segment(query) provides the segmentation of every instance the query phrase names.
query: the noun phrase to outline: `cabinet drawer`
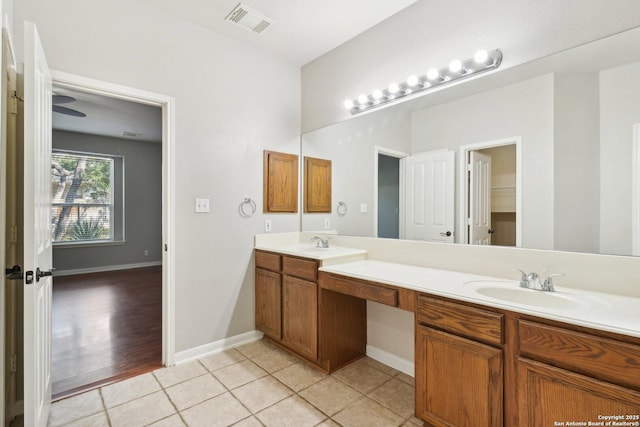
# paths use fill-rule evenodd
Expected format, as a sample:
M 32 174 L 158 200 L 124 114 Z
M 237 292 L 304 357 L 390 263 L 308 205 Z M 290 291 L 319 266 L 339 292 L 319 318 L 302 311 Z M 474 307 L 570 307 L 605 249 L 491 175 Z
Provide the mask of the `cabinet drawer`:
M 441 300 L 420 294 L 417 299 L 417 318 L 418 322 L 435 327 L 439 329 L 487 343 L 497 345 L 501 345 L 503 341 L 502 327 L 503 315 L 451 302 Z
M 259 251 L 255 251 L 255 266 L 258 267 L 277 272 L 281 270 L 281 256 L 277 254 L 267 252 Z
M 284 274 L 312 281 L 317 281 L 317 268 L 318 266 L 316 261 L 297 258 L 287 256 L 283 256 L 282 262 L 284 263 L 282 267 Z
M 330 274 L 322 273 L 320 277 L 320 287 L 326 289 L 341 293 L 376 302 L 396 307 L 398 306 L 398 290 L 355 279 L 341 277 Z
M 585 374 L 612 383 L 640 390 L 640 346 L 600 337 L 594 336 L 584 333 L 524 320 L 520 320 L 518 324 L 519 338 L 520 345 L 519 350 L 520 356 L 545 362 L 572 371 Z

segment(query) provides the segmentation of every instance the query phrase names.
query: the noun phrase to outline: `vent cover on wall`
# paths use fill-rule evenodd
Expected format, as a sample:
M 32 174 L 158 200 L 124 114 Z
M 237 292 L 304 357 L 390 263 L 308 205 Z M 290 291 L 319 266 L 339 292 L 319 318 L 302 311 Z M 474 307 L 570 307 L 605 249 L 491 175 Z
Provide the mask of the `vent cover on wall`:
M 225 20 L 238 25 L 252 32 L 259 34 L 268 28 L 273 22 L 273 20 L 266 17 L 260 13 L 252 9 L 241 3 L 240 3 L 226 16 Z

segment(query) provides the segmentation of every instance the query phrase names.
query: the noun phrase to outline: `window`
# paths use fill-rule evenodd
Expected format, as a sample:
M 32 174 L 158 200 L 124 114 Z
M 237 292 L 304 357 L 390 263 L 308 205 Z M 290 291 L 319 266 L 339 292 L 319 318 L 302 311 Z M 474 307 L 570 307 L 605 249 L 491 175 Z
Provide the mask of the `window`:
M 58 244 L 67 243 L 90 242 L 96 243 L 114 241 L 118 236 L 114 232 L 117 228 L 114 223 L 115 218 L 120 216 L 115 211 L 114 187 L 116 175 L 116 163 L 123 163 L 121 158 L 80 153 L 58 151 L 54 150 L 52 154 L 51 180 L 52 208 L 52 227 L 53 241 Z

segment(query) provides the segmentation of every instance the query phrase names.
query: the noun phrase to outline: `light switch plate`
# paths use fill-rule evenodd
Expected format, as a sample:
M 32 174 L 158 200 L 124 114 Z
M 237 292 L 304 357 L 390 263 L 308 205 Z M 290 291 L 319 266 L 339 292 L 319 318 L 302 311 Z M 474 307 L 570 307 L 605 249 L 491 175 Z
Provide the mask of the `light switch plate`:
M 195 200 L 195 212 L 198 213 L 208 213 L 210 210 L 210 199 L 198 198 L 196 199 Z
M 265 221 L 265 232 L 271 232 L 272 230 L 272 221 L 268 219 L 266 220 Z
M 325 218 L 324 223 L 324 227 L 325 229 L 329 229 L 330 227 L 330 218 Z
M 368 205 L 365 203 L 361 203 L 360 206 L 360 212 L 363 213 L 367 213 L 368 211 Z

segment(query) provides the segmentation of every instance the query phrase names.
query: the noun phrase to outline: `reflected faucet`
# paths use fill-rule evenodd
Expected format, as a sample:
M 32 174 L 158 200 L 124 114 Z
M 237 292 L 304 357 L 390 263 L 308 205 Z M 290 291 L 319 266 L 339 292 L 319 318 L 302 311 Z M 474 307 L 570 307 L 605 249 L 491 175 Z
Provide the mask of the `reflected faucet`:
M 523 271 L 519 269 L 513 269 L 513 271 L 521 272 L 520 287 L 525 288 L 549 292 L 555 292 L 553 281 L 553 277 L 560 276 L 565 276 L 561 273 L 555 273 L 551 274 L 543 281 L 541 281 L 540 277 L 537 273 L 533 272 L 527 274 Z
M 316 247 L 319 248 L 329 248 L 329 242 L 330 238 L 328 238 L 324 239 L 318 236 L 315 236 L 310 239 L 311 241 L 316 243 Z

